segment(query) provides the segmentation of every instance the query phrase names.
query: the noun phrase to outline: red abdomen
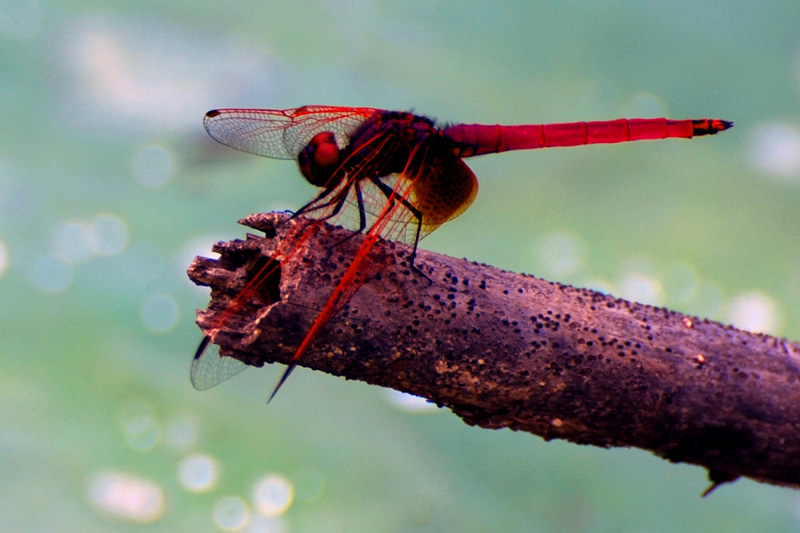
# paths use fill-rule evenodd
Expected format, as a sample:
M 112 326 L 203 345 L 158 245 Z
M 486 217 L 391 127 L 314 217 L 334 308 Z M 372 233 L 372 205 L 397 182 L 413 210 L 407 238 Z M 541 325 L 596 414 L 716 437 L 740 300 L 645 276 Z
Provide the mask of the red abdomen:
M 496 125 L 460 124 L 443 129 L 443 135 L 456 144 L 456 156 L 465 157 L 514 150 L 606 143 L 672 138 L 686 138 L 717 133 L 732 126 L 731 122 L 714 119 L 696 119 L 674 120 L 662 118 L 651 119 L 620 119 L 608 121 L 563 123 L 559 124 L 507 126 Z

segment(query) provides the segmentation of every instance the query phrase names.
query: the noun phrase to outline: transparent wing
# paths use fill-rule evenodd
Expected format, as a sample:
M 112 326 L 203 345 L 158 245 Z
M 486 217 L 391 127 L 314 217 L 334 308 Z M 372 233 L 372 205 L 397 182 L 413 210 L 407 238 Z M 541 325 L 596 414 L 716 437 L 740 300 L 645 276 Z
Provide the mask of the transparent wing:
M 381 177 L 383 189 L 372 180 L 366 179 L 357 180 L 360 193 L 360 201 L 354 186 L 344 185 L 350 187 L 346 201 L 347 205 L 334 223 L 353 229 L 359 228 L 358 213 L 362 208 L 366 219 L 366 227 L 371 228 L 380 217 L 386 218 L 380 233 L 383 238 L 413 245 L 443 224 L 457 217 L 471 205 L 478 192 L 478 182 L 473 172 L 461 159 L 430 157 L 417 172 L 407 175 L 397 173 Z M 395 206 L 387 210 L 390 196 Z M 416 215 L 421 215 L 421 221 Z
M 316 134 L 325 131 L 333 131 L 340 148 L 347 146 L 353 133 L 370 117 L 380 110 L 367 108 L 322 106 L 305 106 L 298 108 L 281 110 L 261 109 L 217 109 L 208 112 L 204 119 L 204 126 L 211 137 L 223 144 L 245 152 L 277 159 L 296 159 L 300 152 Z
M 204 336 L 197 350 L 192 363 L 190 377 L 192 385 L 198 390 L 206 390 L 238 374 L 247 368 L 246 364 L 234 358 L 221 356 L 216 345 L 210 344 L 209 336 Z

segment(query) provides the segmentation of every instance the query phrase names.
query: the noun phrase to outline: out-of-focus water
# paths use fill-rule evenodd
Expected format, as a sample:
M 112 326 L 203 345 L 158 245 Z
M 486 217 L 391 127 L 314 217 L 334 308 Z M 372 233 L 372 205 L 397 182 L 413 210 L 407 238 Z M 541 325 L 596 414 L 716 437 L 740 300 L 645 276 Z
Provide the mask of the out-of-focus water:
M 192 287 L 184 272 L 194 255 L 208 253 L 211 243 L 245 235 L 235 220 L 254 212 L 300 207 L 313 193 L 291 162 L 262 159 L 216 145 L 203 132 L 202 117 L 209 108 L 238 106 L 282 108 L 310 104 L 355 105 L 410 110 L 447 122 L 532 123 L 651 116 L 733 119 L 736 128 L 717 137 L 486 156 L 469 162 L 481 181 L 481 192 L 471 210 L 424 241 L 422 247 L 800 340 L 800 5 L 796 2 L 663 3 L 391 2 L 90 3 L 7 0 L 0 2 L 0 332 L 0 515 L 8 531 L 216 531 L 794 531 L 800 528 L 800 493 L 743 480 L 699 499 L 708 482 L 701 468 L 666 463 L 638 450 L 597 450 L 516 433 L 470 428 L 445 410 L 421 409 L 379 389 L 300 369 L 269 408 L 265 397 L 281 369 L 253 370 L 202 394 L 188 384 L 189 361 L 200 337 L 193 312 L 207 303 L 207 291 Z

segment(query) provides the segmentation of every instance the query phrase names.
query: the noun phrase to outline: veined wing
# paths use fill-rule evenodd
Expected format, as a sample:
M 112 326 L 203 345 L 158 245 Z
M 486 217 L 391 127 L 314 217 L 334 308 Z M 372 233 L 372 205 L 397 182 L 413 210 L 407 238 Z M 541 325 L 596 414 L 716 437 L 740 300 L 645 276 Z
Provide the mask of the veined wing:
M 349 143 L 351 135 L 370 117 L 380 111 L 372 108 L 340 107 L 332 106 L 302 106 L 304 107 L 280 110 L 266 109 L 217 109 L 208 112 L 204 119 L 204 126 L 211 137 L 223 144 L 245 152 L 277 159 L 296 159 L 299 154 L 316 134 L 326 131 L 333 132 L 340 147 L 345 147 Z
M 275 256 L 269 258 L 263 257 L 257 258 L 254 264 L 250 267 L 251 271 L 247 284 L 225 308 L 214 317 L 210 330 L 220 331 L 227 328 L 230 320 L 238 313 L 243 312 L 251 314 L 264 307 L 276 303 L 280 297 L 277 286 L 280 278 L 280 263 L 301 250 L 304 242 L 313 237 L 318 228 L 318 221 L 306 224 L 298 224 L 286 236 Z M 198 390 L 208 389 L 242 372 L 248 365 L 232 357 L 221 356 L 218 346 L 212 343 L 210 335 L 205 335 L 195 352 L 190 373 L 191 384 Z
M 379 220 L 378 233 L 384 239 L 398 241 L 414 246 L 441 225 L 457 217 L 471 205 L 478 192 L 478 182 L 474 174 L 463 160 L 449 157 L 439 158 L 432 156 L 419 169 L 383 176 L 379 180 L 357 179 L 357 172 L 349 176 L 350 183 L 343 185 L 347 195 L 346 206 L 335 219 L 334 223 L 352 229 L 359 228 L 359 212 L 365 217 L 366 227 L 370 231 Z M 392 204 L 390 210 L 386 212 L 387 204 Z
M 247 368 L 248 365 L 232 357 L 221 357 L 217 345 L 210 345 L 210 338 L 205 335 L 197 350 L 192 363 L 190 375 L 192 385 L 198 390 L 206 390 L 238 374 Z

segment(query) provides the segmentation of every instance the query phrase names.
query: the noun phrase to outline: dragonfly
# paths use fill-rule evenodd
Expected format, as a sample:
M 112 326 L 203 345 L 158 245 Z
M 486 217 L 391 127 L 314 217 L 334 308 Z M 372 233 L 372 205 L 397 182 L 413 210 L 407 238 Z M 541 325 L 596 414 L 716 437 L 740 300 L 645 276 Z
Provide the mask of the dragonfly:
M 458 124 L 438 126 L 432 119 L 406 112 L 370 108 L 309 105 L 290 109 L 215 109 L 205 114 L 204 127 L 214 140 L 238 150 L 270 158 L 295 160 L 303 177 L 320 191 L 307 203 L 294 212 L 291 218 L 304 217 L 312 221 L 287 240 L 279 251 L 257 271 L 246 287 L 215 319 L 211 332 L 222 331 L 240 306 L 274 275 L 280 262 L 294 257 L 302 242 L 312 237 L 322 222 L 337 223 L 364 235 L 363 243 L 303 339 L 269 397 L 270 402 L 330 319 L 345 305 L 371 273 L 369 254 L 379 238 L 404 242 L 412 247 L 410 261 L 412 268 L 419 241 L 446 222 L 462 214 L 471 204 L 478 193 L 478 180 L 463 158 L 508 151 L 674 138 L 690 138 L 716 134 L 733 126 L 733 122 L 717 119 L 691 119 L 641 118 L 531 125 L 502 125 Z M 221 355 L 207 332 L 194 355 L 190 380 L 197 389 L 207 389 L 241 372 L 247 365 L 234 358 Z

